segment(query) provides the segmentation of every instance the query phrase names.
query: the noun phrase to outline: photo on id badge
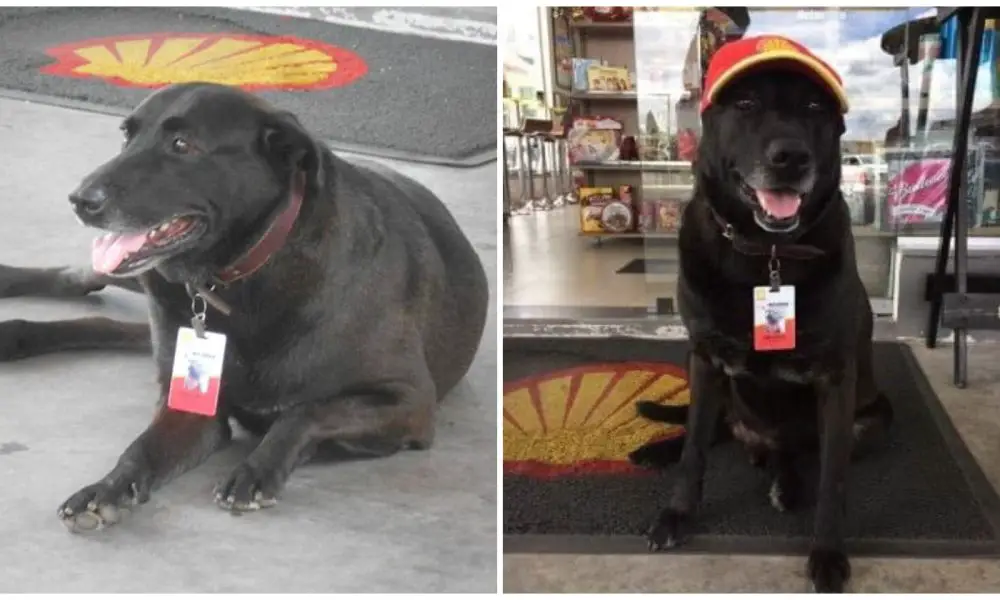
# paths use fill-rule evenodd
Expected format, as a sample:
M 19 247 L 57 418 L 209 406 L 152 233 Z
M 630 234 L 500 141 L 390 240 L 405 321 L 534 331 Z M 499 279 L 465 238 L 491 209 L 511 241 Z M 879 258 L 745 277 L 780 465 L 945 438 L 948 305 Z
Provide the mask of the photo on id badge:
M 209 416 L 214 416 L 217 410 L 225 348 L 225 336 L 214 332 L 198 331 L 192 328 L 184 327 L 179 329 L 167 402 L 169 407 L 176 410 Z
M 795 349 L 795 295 L 793 286 L 780 286 L 776 288 L 769 286 L 759 286 L 754 289 L 754 349 L 760 351 L 786 350 Z

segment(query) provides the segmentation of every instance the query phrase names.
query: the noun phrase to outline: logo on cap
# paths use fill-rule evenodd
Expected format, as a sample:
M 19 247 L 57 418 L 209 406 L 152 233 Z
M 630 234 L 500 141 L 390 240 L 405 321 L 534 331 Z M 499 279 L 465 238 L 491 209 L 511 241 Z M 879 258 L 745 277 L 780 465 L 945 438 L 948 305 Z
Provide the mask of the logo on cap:
M 795 47 L 792 43 L 785 39 L 779 38 L 765 38 L 758 41 L 756 48 L 757 53 L 767 53 L 783 51 L 796 51 Z

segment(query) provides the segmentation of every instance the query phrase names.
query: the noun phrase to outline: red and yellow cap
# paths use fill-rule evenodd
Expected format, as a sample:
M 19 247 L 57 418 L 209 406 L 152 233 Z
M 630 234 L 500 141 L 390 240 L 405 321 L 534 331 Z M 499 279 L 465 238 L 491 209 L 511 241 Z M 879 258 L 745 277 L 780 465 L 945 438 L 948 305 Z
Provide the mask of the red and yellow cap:
M 759 68 L 793 69 L 809 76 L 826 88 L 837 99 L 843 114 L 848 112 L 849 105 L 842 80 L 833 68 L 802 45 L 783 36 L 768 35 L 740 39 L 724 44 L 716 51 L 709 64 L 705 79 L 704 90 L 699 111 L 704 112 L 711 104 L 720 91 L 737 76 Z

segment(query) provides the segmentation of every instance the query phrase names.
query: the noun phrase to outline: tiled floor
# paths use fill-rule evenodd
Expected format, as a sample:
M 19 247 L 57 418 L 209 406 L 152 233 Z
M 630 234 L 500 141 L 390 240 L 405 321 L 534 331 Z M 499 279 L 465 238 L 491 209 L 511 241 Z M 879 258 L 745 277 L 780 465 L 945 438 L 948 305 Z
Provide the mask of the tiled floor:
M 512 216 L 504 232 L 504 306 L 539 307 L 654 307 L 658 296 L 673 297 L 676 279 L 670 276 L 641 274 L 616 274 L 616 270 L 635 258 L 673 259 L 676 242 L 668 240 L 654 244 L 632 239 L 608 239 L 599 244 L 594 239 L 581 237 L 578 233 L 579 208 L 575 204 L 545 212 Z

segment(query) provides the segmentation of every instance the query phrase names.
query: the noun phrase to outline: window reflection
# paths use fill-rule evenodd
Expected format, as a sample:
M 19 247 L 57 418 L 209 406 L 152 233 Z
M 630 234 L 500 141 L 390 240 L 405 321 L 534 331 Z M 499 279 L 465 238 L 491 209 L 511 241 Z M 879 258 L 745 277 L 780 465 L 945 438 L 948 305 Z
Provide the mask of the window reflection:
M 843 191 L 856 225 L 869 229 L 872 234 L 936 234 L 943 211 L 956 108 L 958 34 L 953 21 L 938 27 L 934 8 L 835 9 L 711 8 L 707 9 L 636 9 L 634 16 L 636 89 L 639 97 L 638 134 L 642 160 L 692 161 L 700 132 L 698 112 L 702 73 L 715 50 L 724 42 L 744 36 L 780 34 L 801 42 L 839 71 L 851 100 L 843 143 Z M 997 73 L 997 39 L 992 22 L 987 23 L 975 90 L 967 192 L 974 234 L 991 234 L 1000 223 L 997 198 L 1000 194 L 1000 78 Z M 681 169 L 673 173 L 643 172 L 643 188 L 677 184 L 685 179 Z

